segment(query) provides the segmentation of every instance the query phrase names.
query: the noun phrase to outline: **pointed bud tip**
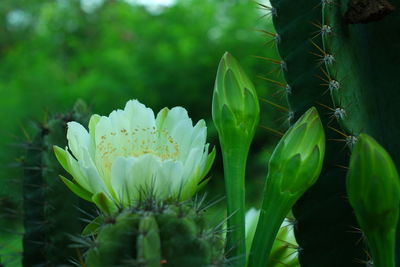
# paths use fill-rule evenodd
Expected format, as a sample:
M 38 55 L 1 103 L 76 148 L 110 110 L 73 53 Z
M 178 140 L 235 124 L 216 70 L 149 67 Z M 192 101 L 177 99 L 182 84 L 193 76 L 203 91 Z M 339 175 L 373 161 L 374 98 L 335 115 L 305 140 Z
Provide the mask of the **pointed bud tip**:
M 229 68 L 241 68 L 238 62 L 234 56 L 228 52 L 225 52 L 221 59 L 221 62 L 224 62 L 227 66 Z
M 314 119 L 319 117 L 319 114 L 317 108 L 314 107 L 314 106 L 307 110 L 308 111 L 304 114 L 305 115 L 303 116 L 309 120 Z
M 233 57 L 227 50 L 223 55 L 224 56 L 221 58 L 227 59 L 225 58 Z

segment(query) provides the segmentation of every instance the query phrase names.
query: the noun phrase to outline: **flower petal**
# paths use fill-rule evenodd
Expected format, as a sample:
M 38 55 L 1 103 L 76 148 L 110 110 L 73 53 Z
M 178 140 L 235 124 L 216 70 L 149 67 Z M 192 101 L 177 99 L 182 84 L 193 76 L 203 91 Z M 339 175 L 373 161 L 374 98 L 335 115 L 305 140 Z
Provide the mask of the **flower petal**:
M 161 110 L 157 115 L 157 126 L 159 130 L 165 129 L 168 135 L 172 137 L 173 141 L 177 143 L 179 147 L 179 153 L 178 160 L 182 160 L 186 158 L 189 151 L 192 140 L 194 129 L 192 121 L 189 117 L 186 109 L 182 107 L 175 107 L 170 110 L 166 109 Z M 198 126 L 199 130 L 202 127 Z
M 128 101 L 125 107 L 124 112 L 129 120 L 130 118 L 130 123 L 131 129 L 138 127 L 140 127 L 144 128 L 151 127 L 150 128 L 155 126 L 155 116 L 153 110 L 150 108 L 148 108 L 137 100 L 131 100 L 129 101 Z
M 83 154 L 82 155 L 83 157 L 79 162 L 80 169 L 85 176 L 87 177 L 87 182 L 90 189 L 89 191 L 95 194 L 100 192 L 104 192 L 107 196 L 111 198 L 111 193 L 112 195 L 113 191 L 111 187 L 107 182 L 108 181 L 104 181 L 102 177 L 99 173 L 97 168 L 93 160 L 90 156 L 88 151 L 87 150 L 83 150 Z
M 181 192 L 184 181 L 183 178 L 183 170 L 184 168 L 182 162 L 178 161 L 169 160 L 163 161 L 160 165 L 159 169 L 156 171 L 155 180 L 156 195 L 160 198 L 167 198 L 171 196 L 178 196 Z
M 68 155 L 69 153 L 65 150 L 55 145 L 54 144 L 53 148 L 55 155 L 58 161 L 64 169 L 68 172 L 70 172 L 69 169 L 68 159 Z
M 207 174 L 210 170 L 215 159 L 216 155 L 216 150 L 214 146 L 210 154 L 208 154 L 208 143 L 205 148 L 202 161 L 204 162 L 203 169 L 201 176 L 201 179 L 203 179 Z
M 140 156 L 146 150 L 150 151 L 149 144 L 152 144 L 154 137 L 155 121 L 154 112 L 149 108 L 147 108 L 136 100 L 131 100 L 126 105 L 124 110 L 119 110 L 113 111 L 108 117 L 102 116 L 96 126 L 95 134 L 96 146 L 96 163 L 102 176 L 104 176 L 106 181 L 111 181 L 112 164 L 117 157 Z
M 93 115 L 92 115 L 89 121 L 89 133 L 91 137 L 94 144 L 95 144 L 95 134 L 96 126 L 99 121 L 101 117 L 100 115 L 95 114 Z
M 94 158 L 94 149 L 95 151 L 94 145 L 90 136 L 86 129 L 80 124 L 76 122 L 68 122 L 67 125 L 68 125 L 67 136 L 68 141 L 68 145 L 72 152 L 75 157 L 79 160 L 82 158 L 83 154 L 82 148 L 84 148 L 88 151 L 89 151 L 90 156 Z
M 66 169 L 69 174 L 71 174 L 74 179 L 74 181 L 84 188 L 85 189 L 90 192 L 91 189 L 90 188 L 87 177 L 86 176 L 81 170 L 80 166 L 77 160 L 69 153 L 67 153 L 67 155 L 68 169 Z
M 151 154 L 147 154 L 140 157 L 119 157 L 114 161 L 112 169 L 112 178 L 111 183 L 117 198 L 122 205 L 132 205 L 136 201 L 137 201 L 142 193 L 146 193 L 154 186 L 155 172 L 159 167 L 161 162 L 158 158 Z

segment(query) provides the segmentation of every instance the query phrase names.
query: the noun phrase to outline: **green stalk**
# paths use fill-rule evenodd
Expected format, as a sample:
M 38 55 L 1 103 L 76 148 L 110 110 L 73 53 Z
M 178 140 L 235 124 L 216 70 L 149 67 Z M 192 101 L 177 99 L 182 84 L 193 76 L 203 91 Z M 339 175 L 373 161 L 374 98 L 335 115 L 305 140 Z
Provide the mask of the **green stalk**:
M 225 53 L 220 62 L 217 73 L 213 96 L 212 115 L 214 123 L 217 129 L 222 150 L 227 200 L 228 218 L 228 228 L 226 249 L 230 257 L 234 258 L 236 266 L 245 266 L 246 256 L 245 233 L 245 168 L 250 145 L 258 125 L 260 111 L 257 94 L 254 86 L 236 60 L 231 54 Z
M 238 145 L 229 149 L 222 149 L 224 169 L 225 179 L 225 189 L 227 198 L 228 228 L 226 248 L 230 255 L 235 258 L 235 266 L 244 266 L 245 262 L 246 249 L 245 238 L 245 169 L 249 147 L 247 145 L 239 144 Z
M 368 242 L 374 264 L 375 267 L 395 267 L 395 230 L 394 230 L 387 234 L 372 234 L 367 237 Z
M 315 108 L 311 108 L 287 131 L 278 144 L 270 158 L 268 172 L 264 189 L 264 195 L 260 217 L 258 222 L 249 257 L 249 266 L 254 267 L 263 267 L 267 266 L 269 256 L 280 227 L 284 219 L 294 204 L 316 181 L 321 171 L 324 157 L 325 145 L 325 137 L 321 121 Z
M 280 194 L 274 194 L 273 197 L 271 190 L 266 189 L 259 220 L 253 241 L 249 258 L 249 266 L 254 267 L 263 267 L 267 266 L 268 260 L 272 247 L 282 223 L 295 201 L 292 197 L 281 196 Z

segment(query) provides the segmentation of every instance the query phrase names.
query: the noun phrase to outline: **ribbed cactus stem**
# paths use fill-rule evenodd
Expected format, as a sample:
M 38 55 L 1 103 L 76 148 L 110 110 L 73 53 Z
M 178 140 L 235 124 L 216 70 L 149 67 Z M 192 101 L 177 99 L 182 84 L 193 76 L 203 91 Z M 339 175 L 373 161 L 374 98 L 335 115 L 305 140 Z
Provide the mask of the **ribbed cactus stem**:
M 88 250 L 85 262 L 88 267 L 107 266 L 120 266 L 126 264 L 130 266 L 147 266 L 151 267 L 168 266 L 219 266 L 224 264 L 223 245 L 223 240 L 220 234 L 209 229 L 202 213 L 188 202 L 169 201 L 159 202 L 151 200 L 144 200 L 143 204 L 124 210 L 110 218 L 95 219 L 103 224 L 92 229 L 92 236 L 95 240 L 94 245 Z
M 91 209 L 84 203 L 79 201 L 78 197 L 71 194 L 58 177 L 58 174 L 64 174 L 53 153 L 53 145 L 65 146 L 66 123 L 72 119 L 77 119 L 84 120 L 88 114 L 86 107 L 83 103 L 78 102 L 73 111 L 63 114 L 59 114 L 51 115 L 46 123 L 37 125 L 38 131 L 34 140 L 28 143 L 24 164 L 23 189 L 24 223 L 25 231 L 23 239 L 23 266 L 60 265 L 67 264 L 70 258 L 72 258 L 76 255 L 76 251 L 69 247 L 70 241 L 68 234 L 73 235 L 79 234 L 83 228 L 83 224 L 78 217 L 87 217 L 87 212 Z M 80 113 L 76 110 L 83 111 Z M 82 214 L 81 210 L 85 210 Z
M 150 215 L 142 218 L 139 224 L 139 235 L 137 241 L 137 253 L 138 261 L 146 263 L 146 266 L 151 267 L 156 267 L 160 266 L 161 258 L 161 253 L 159 231 L 157 223 L 155 217 Z

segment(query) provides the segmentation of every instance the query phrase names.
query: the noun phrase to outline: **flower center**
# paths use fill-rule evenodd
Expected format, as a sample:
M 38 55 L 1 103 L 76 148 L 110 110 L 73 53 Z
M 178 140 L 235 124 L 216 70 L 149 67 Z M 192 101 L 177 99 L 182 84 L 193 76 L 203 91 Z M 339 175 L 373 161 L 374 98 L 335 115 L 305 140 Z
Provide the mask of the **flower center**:
M 179 144 L 169 134 L 167 130 L 163 129 L 159 130 L 154 127 L 149 127 L 145 128 L 135 128 L 131 130 L 124 129 L 101 136 L 99 142 L 96 147 L 97 154 L 100 158 L 105 168 L 111 170 L 112 164 L 116 157 L 122 156 L 123 157 L 138 157 L 147 154 L 152 154 L 164 161 L 169 159 L 176 160 L 180 153 Z

